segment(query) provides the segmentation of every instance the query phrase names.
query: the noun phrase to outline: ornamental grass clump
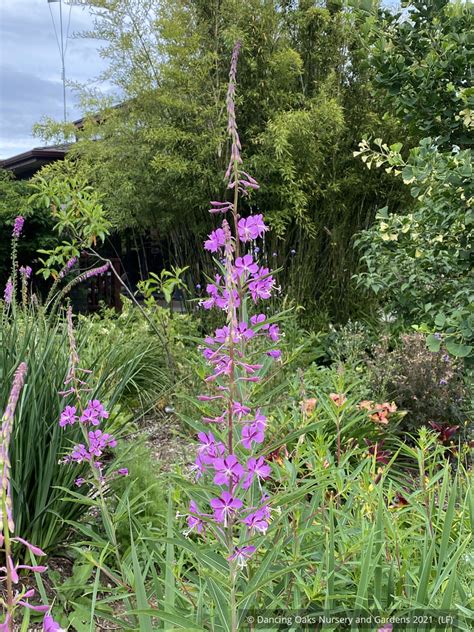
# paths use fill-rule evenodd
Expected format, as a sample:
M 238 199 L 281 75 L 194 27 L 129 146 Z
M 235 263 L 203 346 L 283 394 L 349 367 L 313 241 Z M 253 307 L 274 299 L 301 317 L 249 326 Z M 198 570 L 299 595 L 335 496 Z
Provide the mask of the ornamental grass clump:
M 211 532 L 224 551 L 229 566 L 230 612 L 230 629 L 237 630 L 236 584 L 239 572 L 252 558 L 257 550 L 256 538 L 267 532 L 271 518 L 271 497 L 264 487 L 271 475 L 271 469 L 261 452 L 267 425 L 266 415 L 252 402 L 252 391 L 261 382 L 263 372 L 282 355 L 277 346 L 280 336 L 279 326 L 257 307 L 259 303 L 271 297 L 275 284 L 271 271 L 253 256 L 258 250 L 255 242 L 263 237 L 268 229 L 261 214 L 241 217 L 238 202 L 260 187 L 255 179 L 242 169 L 241 145 L 236 122 L 235 109 L 236 72 L 240 46 L 237 42 L 233 52 L 227 96 L 228 130 L 231 141 L 230 161 L 225 176 L 227 187 L 233 193 L 232 201 L 212 201 L 210 212 L 222 218 L 221 226 L 213 230 L 204 244 L 205 249 L 217 255 L 216 263 L 218 270 L 212 282 L 208 283 L 201 305 L 205 309 L 218 308 L 226 314 L 226 324 L 205 338 L 202 352 L 209 369 L 205 382 L 209 392 L 198 396 L 203 408 L 202 420 L 210 429 L 198 433 L 199 445 L 194 467 L 198 484 L 205 490 L 211 490 L 202 505 L 202 493 L 197 492 L 190 505 L 186 535 L 195 533 L 206 539 Z
M 30 601 L 35 595 L 35 589 L 24 586 L 21 582 L 21 572 L 28 571 L 35 573 L 41 573 L 47 570 L 47 566 L 15 563 L 12 547 L 20 545 L 28 550 L 33 556 L 44 557 L 45 553 L 38 547 L 16 534 L 12 497 L 10 453 L 10 444 L 16 407 L 24 384 L 28 365 L 21 363 L 15 373 L 12 387 L 7 406 L 2 418 L 0 457 L 1 479 L 0 536 L 0 549 L 3 550 L 4 566 L 0 567 L 0 583 L 3 595 L 0 600 L 5 616 L 4 621 L 0 625 L 0 632 L 11 632 L 15 629 L 14 620 L 18 611 L 26 609 L 45 614 L 43 622 L 43 629 L 48 632 L 60 632 L 61 629 L 49 613 L 50 608 L 47 604 L 35 605 Z

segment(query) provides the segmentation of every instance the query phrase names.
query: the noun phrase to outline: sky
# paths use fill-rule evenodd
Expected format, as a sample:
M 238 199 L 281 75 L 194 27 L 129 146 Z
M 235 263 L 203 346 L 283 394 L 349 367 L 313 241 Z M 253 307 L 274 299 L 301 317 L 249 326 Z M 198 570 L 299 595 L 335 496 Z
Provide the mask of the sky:
M 41 139 L 32 135 L 32 126 L 46 116 L 61 120 L 63 116 L 63 98 L 61 76 L 61 61 L 51 17 L 50 8 L 59 29 L 59 3 L 46 0 L 0 0 L 0 160 L 45 144 Z M 81 38 L 75 38 L 74 34 L 90 27 L 93 21 L 86 10 L 79 6 L 72 6 L 66 60 L 66 76 L 69 81 L 82 82 L 93 80 L 104 67 L 104 61 L 98 56 L 98 42 Z M 67 93 L 67 107 L 68 121 L 81 117 L 77 96 L 68 88 Z M 67 29 L 70 7 L 63 3 L 63 13 L 64 33 Z

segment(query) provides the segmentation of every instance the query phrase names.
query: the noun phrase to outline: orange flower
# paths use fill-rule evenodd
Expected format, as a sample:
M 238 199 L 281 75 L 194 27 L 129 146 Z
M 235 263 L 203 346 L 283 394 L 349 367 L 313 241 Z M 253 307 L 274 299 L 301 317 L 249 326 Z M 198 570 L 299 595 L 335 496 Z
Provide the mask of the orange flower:
M 309 398 L 311 399 L 306 399 L 301 402 L 300 401 L 303 413 L 308 416 L 312 414 L 317 404 L 317 399 L 315 398 Z
M 389 413 L 393 413 L 397 411 L 397 407 L 395 403 L 395 402 L 392 401 L 391 403 L 387 403 L 387 402 L 383 404 L 385 406 Z
M 389 420 L 388 419 L 387 412 L 384 410 L 380 410 L 382 411 L 377 412 L 374 414 L 370 415 L 370 420 L 371 418 L 374 422 L 384 424 L 382 425 L 387 425 Z
M 359 403 L 358 408 L 361 410 L 367 410 L 370 414 L 370 419 L 375 422 L 380 424 L 387 425 L 389 421 L 389 415 L 397 411 L 397 407 L 395 402 L 385 402 L 382 404 L 376 404 L 370 400 L 364 400 Z
M 344 405 L 347 400 L 345 394 L 342 394 L 330 393 L 329 398 L 334 402 L 337 407 L 340 407 Z

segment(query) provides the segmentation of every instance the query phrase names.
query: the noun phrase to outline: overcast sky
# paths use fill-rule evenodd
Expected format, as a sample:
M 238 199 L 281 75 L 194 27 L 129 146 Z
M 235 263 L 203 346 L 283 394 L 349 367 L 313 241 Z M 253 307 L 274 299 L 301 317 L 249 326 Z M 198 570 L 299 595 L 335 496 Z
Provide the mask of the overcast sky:
M 63 115 L 63 109 L 60 56 L 51 19 L 50 8 L 59 29 L 59 3 L 46 0 L 0 0 L 0 159 L 12 156 L 42 144 L 41 139 L 33 137 L 31 127 L 45 115 L 61 120 Z M 94 78 L 105 65 L 98 54 L 96 41 L 72 38 L 73 34 L 81 31 L 91 26 L 91 19 L 86 11 L 78 6 L 72 6 L 66 61 L 66 76 L 69 80 L 83 82 Z M 67 94 L 68 119 L 72 120 L 80 116 L 76 96 L 68 89 Z M 69 7 L 63 3 L 64 32 L 66 31 L 69 17 Z

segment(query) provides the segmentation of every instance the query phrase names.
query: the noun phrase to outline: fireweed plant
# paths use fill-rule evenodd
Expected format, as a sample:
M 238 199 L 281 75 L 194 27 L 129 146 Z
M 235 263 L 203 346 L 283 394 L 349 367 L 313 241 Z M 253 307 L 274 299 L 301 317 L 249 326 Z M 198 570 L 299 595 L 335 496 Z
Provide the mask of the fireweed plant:
M 45 614 L 43 621 L 43 631 L 48 632 L 61 632 L 61 628 L 54 620 L 49 613 L 50 607 L 46 605 L 34 605 L 29 600 L 35 596 L 35 590 L 21 585 L 20 574 L 24 570 L 36 573 L 41 573 L 47 570 L 47 566 L 19 564 L 15 563 L 12 549 L 14 544 L 24 546 L 33 556 L 44 557 L 45 553 L 41 549 L 15 534 L 15 527 L 11 489 L 11 466 L 9 456 L 9 449 L 16 407 L 24 384 L 27 371 L 26 363 L 21 363 L 15 373 L 9 398 L 2 420 L 0 454 L 1 482 L 0 539 L 0 547 L 3 551 L 5 566 L 0 567 L 0 579 L 3 595 L 0 600 L 5 617 L 0 626 L 0 632 L 12 632 L 15 628 L 14 621 L 16 613 L 24 608 Z
M 223 216 L 221 226 L 212 232 L 204 244 L 205 249 L 217 255 L 218 272 L 206 288 L 207 296 L 200 302 L 204 309 L 218 308 L 226 313 L 226 324 L 204 339 L 202 353 L 210 369 L 205 381 L 211 392 L 198 396 L 199 401 L 212 408 L 201 419 L 210 429 L 198 433 L 199 447 L 194 466 L 198 483 L 209 489 L 209 480 L 215 488 L 207 509 L 191 500 L 186 534 L 196 533 L 205 538 L 211 531 L 223 548 L 229 565 L 230 593 L 230 625 L 232 630 L 237 630 L 236 586 L 238 575 L 256 552 L 255 536 L 267 533 L 271 516 L 271 500 L 263 485 L 270 476 L 271 468 L 259 451 L 265 439 L 266 417 L 251 401 L 252 387 L 262 379 L 262 370 L 269 362 L 279 360 L 281 353 L 275 346 L 280 338 L 279 326 L 256 307 L 259 302 L 270 298 L 276 284 L 270 270 L 259 264 L 252 253 L 258 252 L 255 242 L 268 230 L 261 214 L 244 217 L 239 216 L 239 200 L 259 188 L 257 181 L 242 169 L 241 146 L 236 122 L 235 103 L 237 61 L 241 46 L 238 42 L 233 51 L 227 96 L 228 130 L 231 141 L 230 161 L 225 176 L 228 189 L 233 192 L 233 201 L 211 201 L 210 213 Z M 253 304 L 255 314 L 248 314 Z
M 85 443 L 78 444 L 73 449 L 64 459 L 64 463 L 89 464 L 91 477 L 87 479 L 82 477 L 76 479 L 76 483 L 79 487 L 86 483 L 93 483 L 101 495 L 109 473 L 105 474 L 103 459 L 104 452 L 109 448 L 114 448 L 118 445 L 115 437 L 102 431 L 99 427 L 102 421 L 109 417 L 109 413 L 100 401 L 95 399 L 89 399 L 90 388 L 88 388 L 85 381 L 81 378 L 81 374 L 90 374 L 91 370 L 79 368 L 79 358 L 75 341 L 72 312 L 73 308 L 69 307 L 66 314 L 70 349 L 70 366 L 65 382 L 65 390 L 60 393 L 65 398 L 73 397 L 75 405 L 66 405 L 61 414 L 59 424 L 64 429 L 79 422 L 84 435 Z M 119 469 L 115 474 L 124 475 L 128 473 L 126 469 Z M 86 398 L 88 403 L 83 403 Z
M 80 475 L 75 481 L 77 486 L 90 485 L 93 490 L 98 501 L 107 534 L 116 551 L 117 545 L 115 532 L 106 502 L 106 491 L 111 478 L 128 475 L 128 471 L 125 467 L 114 470 L 113 463 L 108 459 L 106 464 L 104 460 L 109 450 L 117 447 L 117 441 L 114 436 L 100 429 L 101 422 L 109 417 L 109 413 L 98 399 L 90 399 L 90 389 L 81 377 L 92 372 L 79 366 L 79 358 L 74 333 L 72 309 L 69 305 L 66 314 L 70 353 L 69 369 L 65 382 L 65 390 L 59 393 L 71 403 L 65 406 L 60 416 L 59 424 L 64 430 L 69 426 L 79 424 L 84 437 L 84 443 L 80 443 L 74 446 L 71 452 L 64 457 L 63 461 L 65 465 L 83 465 L 88 466 L 85 472 L 83 467 Z

